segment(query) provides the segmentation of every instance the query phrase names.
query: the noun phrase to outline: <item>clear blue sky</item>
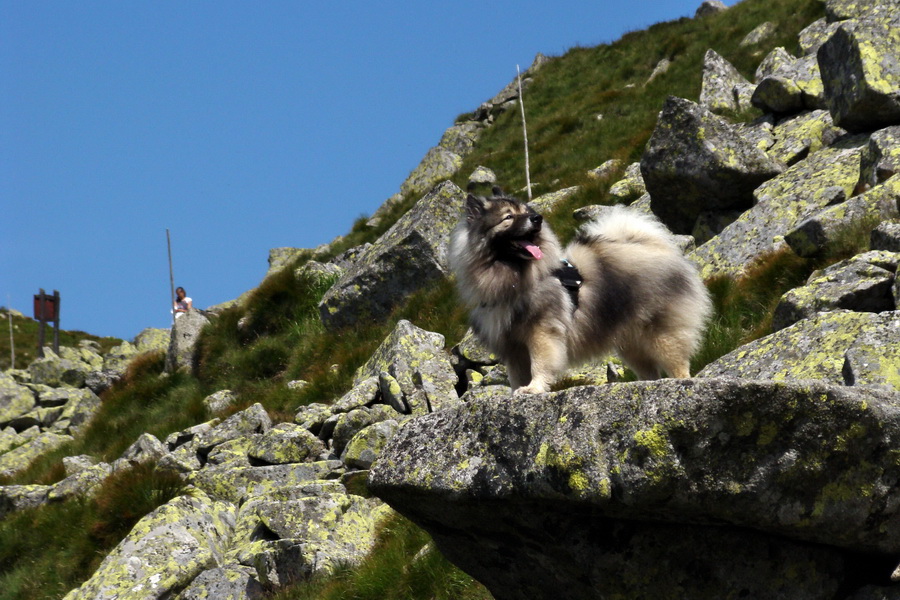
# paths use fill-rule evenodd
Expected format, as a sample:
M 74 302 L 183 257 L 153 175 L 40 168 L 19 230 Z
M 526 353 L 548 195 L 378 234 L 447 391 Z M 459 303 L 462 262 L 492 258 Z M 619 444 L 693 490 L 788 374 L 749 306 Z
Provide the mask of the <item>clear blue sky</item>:
M 144 328 L 170 325 L 166 230 L 171 229 L 175 277 L 201 309 L 229 300 L 258 285 L 267 270 L 268 249 L 281 246 L 316 247 L 348 231 L 356 217 L 371 213 L 392 194 L 458 114 L 473 110 L 514 78 L 516 63 L 526 68 L 538 52 L 559 56 L 572 47 L 614 41 L 626 32 L 694 13 L 701 0 L 575 2 L 571 1 L 345 2 L 294 1 L 240 2 L 61 2 L 0 0 L 0 303 L 31 315 L 31 298 L 41 288 L 61 291 L 61 327 L 131 339 Z

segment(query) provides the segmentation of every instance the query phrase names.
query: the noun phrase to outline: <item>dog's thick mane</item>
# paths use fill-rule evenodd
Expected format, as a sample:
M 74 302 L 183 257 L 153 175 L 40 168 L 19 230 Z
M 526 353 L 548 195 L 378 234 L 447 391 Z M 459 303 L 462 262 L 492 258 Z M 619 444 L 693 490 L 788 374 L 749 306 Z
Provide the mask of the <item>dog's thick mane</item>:
M 576 242 L 587 244 L 598 241 L 614 243 L 623 243 L 656 244 L 677 250 L 677 246 L 674 238 L 667 228 L 652 215 L 639 213 L 626 207 L 617 205 L 609 208 L 601 217 L 584 225 L 579 231 L 576 237 Z

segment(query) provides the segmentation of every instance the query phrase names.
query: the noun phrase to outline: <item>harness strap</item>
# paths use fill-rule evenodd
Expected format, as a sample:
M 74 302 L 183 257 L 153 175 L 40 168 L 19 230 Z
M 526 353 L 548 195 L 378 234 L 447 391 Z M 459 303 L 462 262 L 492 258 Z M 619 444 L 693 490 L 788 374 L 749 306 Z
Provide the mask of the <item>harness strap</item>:
M 553 271 L 553 275 L 559 280 L 561 284 L 568 292 L 573 303 L 574 308 L 578 308 L 579 304 L 579 290 L 583 282 L 582 276 L 578 269 L 566 259 L 561 259 L 562 266 Z

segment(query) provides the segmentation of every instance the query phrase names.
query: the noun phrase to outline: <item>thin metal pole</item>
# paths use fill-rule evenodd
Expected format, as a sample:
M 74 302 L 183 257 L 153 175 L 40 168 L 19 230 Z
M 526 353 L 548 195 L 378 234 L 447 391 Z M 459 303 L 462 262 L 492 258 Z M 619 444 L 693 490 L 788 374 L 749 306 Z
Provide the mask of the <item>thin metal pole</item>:
M 13 321 L 12 316 L 11 301 L 8 293 L 8 301 L 7 306 L 9 322 L 10 347 L 11 353 L 11 368 L 15 370 L 15 350 L 13 328 Z
M 174 302 L 175 298 L 174 283 L 172 260 L 171 242 L 169 228 L 166 229 L 168 253 L 168 259 L 170 279 L 170 300 L 169 304 L 172 315 L 172 322 L 174 326 L 175 321 Z
M 530 170 L 528 144 L 527 131 L 524 104 L 524 98 L 522 89 L 520 68 L 517 63 L 517 74 L 519 101 L 522 118 L 524 143 L 526 180 L 526 184 L 528 199 L 530 202 L 532 199 L 532 195 L 530 175 Z

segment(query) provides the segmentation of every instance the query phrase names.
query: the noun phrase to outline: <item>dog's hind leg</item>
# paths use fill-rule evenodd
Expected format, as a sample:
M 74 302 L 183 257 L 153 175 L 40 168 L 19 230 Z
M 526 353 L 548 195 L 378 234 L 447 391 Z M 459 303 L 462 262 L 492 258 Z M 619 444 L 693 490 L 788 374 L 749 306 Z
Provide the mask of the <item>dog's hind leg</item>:
M 528 346 L 530 357 L 530 380 L 527 386 L 521 387 L 515 390 L 515 394 L 531 394 L 548 392 L 560 372 L 564 370 L 567 363 L 567 351 L 564 339 L 558 332 L 548 328 L 536 328 L 533 333 Z
M 654 380 L 660 378 L 660 371 L 659 367 L 654 359 L 643 352 L 632 349 L 619 348 L 618 352 L 621 358 L 640 380 Z

